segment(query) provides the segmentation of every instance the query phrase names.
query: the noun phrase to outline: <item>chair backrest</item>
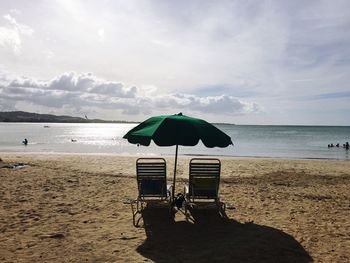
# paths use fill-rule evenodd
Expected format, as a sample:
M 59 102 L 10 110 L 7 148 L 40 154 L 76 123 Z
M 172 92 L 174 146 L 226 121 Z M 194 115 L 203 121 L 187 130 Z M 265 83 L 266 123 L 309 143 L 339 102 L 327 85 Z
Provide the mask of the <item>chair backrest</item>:
M 139 194 L 140 197 L 167 197 L 166 168 L 166 162 L 164 158 L 139 158 L 136 162 L 136 166 L 137 182 Z
M 220 181 L 221 163 L 219 159 L 207 158 L 194 158 L 190 160 L 189 171 L 189 194 L 188 192 L 190 198 L 203 199 L 214 199 L 218 198 L 219 185 Z

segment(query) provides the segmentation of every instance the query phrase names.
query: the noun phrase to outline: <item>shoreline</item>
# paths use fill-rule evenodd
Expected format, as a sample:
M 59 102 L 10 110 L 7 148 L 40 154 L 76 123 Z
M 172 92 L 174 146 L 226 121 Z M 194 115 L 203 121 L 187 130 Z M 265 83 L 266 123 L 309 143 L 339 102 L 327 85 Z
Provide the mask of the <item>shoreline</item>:
M 4 152 L 0 151 L 0 158 L 2 154 L 3 155 L 60 155 L 64 156 L 71 155 L 76 156 L 80 155 L 85 156 L 104 156 L 127 157 L 155 157 L 157 156 L 166 158 L 170 158 L 175 155 L 170 154 L 140 153 L 141 154 L 113 153 L 96 153 L 62 152 Z M 326 160 L 333 161 L 350 161 L 350 159 L 327 158 L 315 157 L 279 157 L 257 156 L 242 156 L 220 155 L 216 155 L 194 154 L 178 154 L 179 157 L 184 158 L 213 158 L 232 159 L 236 160 L 243 159 L 258 159 L 275 160 L 273 159 L 280 160 L 318 160 L 322 161 L 323 160 L 328 161 Z

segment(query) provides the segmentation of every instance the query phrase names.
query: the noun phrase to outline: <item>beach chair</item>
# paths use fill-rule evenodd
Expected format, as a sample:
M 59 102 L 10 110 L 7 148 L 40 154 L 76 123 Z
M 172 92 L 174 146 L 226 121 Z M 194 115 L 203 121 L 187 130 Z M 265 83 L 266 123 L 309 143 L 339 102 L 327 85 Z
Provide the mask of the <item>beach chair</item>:
M 136 214 L 141 212 L 144 208 L 144 206 L 150 203 L 164 203 L 168 205 L 170 210 L 171 202 L 171 186 L 167 186 L 166 169 L 166 160 L 163 158 L 139 158 L 136 162 L 136 175 L 137 179 L 138 195 L 136 200 L 136 213 L 133 208 L 133 214 L 134 226 L 135 224 L 135 218 Z
M 207 158 L 194 158 L 190 160 L 189 169 L 189 182 L 187 187 L 186 185 L 184 190 L 185 194 L 185 212 L 187 215 L 188 208 L 192 208 L 201 206 L 205 207 L 215 205 L 215 207 L 224 212 L 225 210 L 225 204 L 220 201 L 219 192 L 220 177 L 221 167 L 221 163 L 219 159 Z

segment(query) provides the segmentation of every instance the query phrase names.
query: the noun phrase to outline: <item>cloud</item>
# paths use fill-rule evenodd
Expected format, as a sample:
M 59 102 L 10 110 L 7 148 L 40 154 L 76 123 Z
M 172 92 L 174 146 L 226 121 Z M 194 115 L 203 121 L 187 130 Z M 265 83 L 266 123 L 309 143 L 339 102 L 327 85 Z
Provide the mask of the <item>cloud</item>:
M 79 74 L 71 72 L 62 74 L 50 80 L 39 80 L 28 77 L 17 77 L 0 74 L 0 99 L 15 102 L 26 102 L 33 105 L 43 106 L 56 109 L 69 108 L 73 111 L 77 111 L 84 107 L 93 107 L 97 109 L 115 110 L 120 112 L 125 115 L 148 115 L 154 113 L 173 113 L 178 111 L 208 114 L 243 115 L 258 112 L 260 107 L 255 103 L 247 103 L 228 95 L 208 96 L 203 97 L 191 94 L 178 93 L 162 94 L 154 94 L 154 87 L 152 92 L 147 92 L 150 90 L 143 91 L 135 87 L 126 87 L 121 83 L 113 81 L 108 81 L 97 77 L 90 73 Z
M 329 93 L 317 94 L 310 96 L 308 96 L 304 99 L 309 100 L 320 100 L 337 99 L 345 99 L 350 97 L 350 91 L 345 91 L 343 92 L 337 92 Z
M 54 58 L 55 54 L 54 52 L 50 50 L 45 50 L 47 51 L 43 51 L 42 53 L 47 59 L 51 59 Z
M 224 94 L 228 94 L 232 96 L 241 98 L 244 97 L 253 97 L 258 95 L 259 94 L 255 89 L 259 88 L 259 84 L 249 81 L 249 79 L 244 80 L 244 81 L 239 78 L 237 78 L 235 85 L 221 84 L 212 85 L 208 85 L 201 87 L 198 88 L 192 91 L 196 94 L 207 95 L 207 96 L 212 95 Z
M 105 32 L 104 28 L 100 28 L 97 33 L 98 35 L 98 39 L 100 42 L 104 42 L 105 40 Z
M 244 102 L 234 97 L 228 95 L 208 96 L 199 96 L 188 94 L 170 94 L 166 95 L 162 95 L 154 97 L 150 97 L 147 104 L 152 104 L 154 108 L 167 110 L 171 108 L 179 110 L 184 109 L 194 112 L 197 112 L 207 114 L 215 114 L 238 115 L 247 114 L 257 112 L 259 111 L 259 106 L 255 103 L 250 103 Z
M 0 97 L 0 111 L 14 111 L 16 110 L 15 103 L 14 105 L 13 101 L 5 99 Z
M 328 98 L 334 101 L 337 107 L 349 110 L 349 103 L 336 97 L 349 92 L 350 71 L 350 2 L 345 0 L 332 1 L 240 1 L 222 0 L 219 5 L 213 1 L 135 1 L 104 1 L 103 6 L 95 1 L 41 1 L 33 5 L 21 5 L 21 13 L 11 9 L 17 5 L 3 3 L 0 15 L 0 66 L 26 78 L 11 78 L 14 82 L 9 86 L 26 88 L 32 93 L 37 92 L 32 89 L 46 90 L 47 101 L 37 99 L 34 103 L 49 104 L 51 94 L 56 90 L 53 100 L 58 106 L 52 110 L 65 109 L 66 113 L 71 109 L 90 109 L 110 118 L 130 115 L 139 121 L 144 114 L 170 113 L 187 110 L 211 117 L 211 112 L 220 113 L 220 121 L 255 124 L 304 123 L 316 116 L 310 114 L 310 103 L 315 103 L 313 110 L 323 116 L 324 105 L 312 99 Z M 71 71 L 82 72 L 94 72 L 94 76 L 86 74 L 58 73 Z M 324 124 L 333 123 L 335 118 L 324 119 Z M 348 124 L 350 119 L 344 118 L 341 124 Z M 266 114 L 256 114 L 262 107 Z M 10 80 L 1 85 L 6 88 Z M 286 118 L 294 114 L 294 119 Z
M 14 52 L 13 53 L 17 55 L 20 54 L 22 46 L 22 36 L 27 35 L 25 36 L 29 36 L 33 34 L 34 30 L 30 27 L 24 24 L 18 23 L 15 18 L 10 15 L 11 14 L 7 14 L 2 17 L 6 20 L 8 26 L 0 26 L 0 46 L 10 49 Z
M 78 74 L 71 72 L 69 73 L 65 73 L 53 79 L 47 83 L 47 89 L 55 89 L 69 91 L 77 91 L 91 93 L 107 95 L 114 97 L 126 98 L 130 98 L 135 97 L 137 90 L 135 87 L 127 88 L 121 83 L 116 82 L 112 81 L 108 81 L 95 77 L 92 73 Z
M 201 112 L 213 114 L 219 114 L 223 113 L 226 114 L 239 115 L 253 113 L 259 111 L 259 106 L 255 103 L 251 103 L 243 102 L 231 96 L 225 95 L 219 95 L 221 96 L 203 97 L 193 97 L 192 95 L 192 100 L 190 106 L 194 110 Z
M 18 9 L 12 8 L 14 9 L 10 9 L 9 12 L 10 13 L 14 15 L 20 15 L 22 12 Z
M 21 49 L 21 39 L 19 34 L 16 30 L 4 27 L 0 27 L 0 46 L 7 48 L 12 50 L 14 54 L 19 54 Z
M 20 34 L 27 35 L 32 35 L 34 31 L 32 28 L 24 24 L 18 23 L 15 18 L 8 14 L 3 16 L 5 20 L 6 20 L 10 23 L 9 24 L 13 26 L 13 28 L 17 30 Z

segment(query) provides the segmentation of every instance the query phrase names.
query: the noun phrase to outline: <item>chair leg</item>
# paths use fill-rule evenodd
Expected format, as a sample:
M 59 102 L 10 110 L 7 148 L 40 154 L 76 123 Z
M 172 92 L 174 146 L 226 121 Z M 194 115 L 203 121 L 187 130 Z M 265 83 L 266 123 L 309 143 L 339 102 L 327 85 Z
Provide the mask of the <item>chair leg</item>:
M 189 210 L 190 205 L 186 203 L 185 206 L 185 215 L 187 221 L 191 216 L 190 209 Z
M 138 222 L 136 222 L 136 215 L 142 212 L 139 209 L 139 201 L 137 198 L 135 201 L 134 199 L 131 203 L 132 213 L 133 225 L 136 227 L 138 227 Z M 134 205 L 136 202 L 136 210 L 135 212 Z
M 221 206 L 219 199 L 215 199 L 215 202 L 214 200 L 217 210 L 218 208 L 219 213 L 220 212 Z
M 137 212 L 140 212 L 141 211 L 140 206 L 141 205 L 140 202 L 142 202 L 138 199 L 136 200 L 137 206 Z
M 173 211 L 173 203 L 171 198 L 169 198 L 168 203 L 169 216 L 170 218 L 174 218 L 175 215 Z
M 145 203 L 141 198 L 137 198 L 136 203 L 137 201 L 137 211 L 140 212 L 145 208 Z
M 184 194 L 185 202 L 184 200 L 185 213 L 186 219 L 187 221 L 190 216 L 189 208 L 190 204 L 189 193 L 188 194 L 189 190 L 189 189 L 187 185 L 185 185 L 183 190 Z
M 228 217 L 226 213 L 226 204 L 224 202 L 220 202 L 219 213 L 220 214 L 222 218 L 227 219 L 228 219 Z
M 221 202 L 221 208 L 224 213 L 226 210 L 226 204 L 223 202 Z

